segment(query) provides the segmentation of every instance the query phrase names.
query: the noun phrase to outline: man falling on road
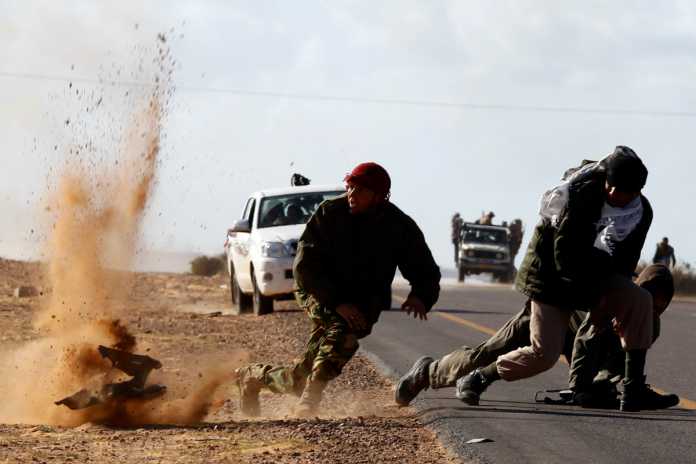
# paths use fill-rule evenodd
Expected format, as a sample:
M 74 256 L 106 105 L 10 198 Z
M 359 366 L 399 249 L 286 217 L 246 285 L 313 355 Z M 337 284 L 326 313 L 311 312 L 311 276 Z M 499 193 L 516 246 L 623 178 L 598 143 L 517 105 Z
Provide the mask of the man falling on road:
M 279 367 L 258 363 L 237 370 L 237 382 L 240 389 L 241 410 L 248 415 L 259 415 L 259 389 L 266 388 L 274 393 L 291 394 L 301 397 L 295 414 L 302 416 L 316 414 L 326 384 L 337 376 L 359 348 L 358 340 L 368 335 L 382 311 L 391 307 L 391 286 L 397 267 L 411 285 L 411 292 L 402 307 L 407 313 L 424 320 L 439 296 L 440 272 L 419 228 L 413 220 L 389 201 L 391 182 L 387 171 L 376 163 L 364 163 L 355 167 L 345 178 L 347 194 L 324 202 L 310 219 L 300 239 L 294 265 L 294 274 L 297 286 L 296 298 L 311 320 L 312 328 L 305 351 L 292 366 Z

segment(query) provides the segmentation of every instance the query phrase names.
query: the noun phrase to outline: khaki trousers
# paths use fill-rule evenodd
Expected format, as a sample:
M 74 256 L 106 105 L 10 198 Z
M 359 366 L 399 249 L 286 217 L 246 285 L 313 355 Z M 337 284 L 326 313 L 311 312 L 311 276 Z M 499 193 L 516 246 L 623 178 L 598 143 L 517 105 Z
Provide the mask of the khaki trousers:
M 531 377 L 549 369 L 555 364 L 561 354 L 571 314 L 571 311 L 566 310 L 534 300 L 531 300 L 530 334 L 530 344 L 498 357 L 496 364 L 498 372 L 502 379 L 510 381 Z
M 510 381 L 531 377 L 551 368 L 556 362 L 562 351 L 571 311 L 534 300 L 532 299 L 530 325 L 530 345 L 499 356 L 495 364 L 502 379 Z M 596 316 L 613 319 L 624 350 L 647 349 L 652 344 L 653 324 L 652 296 L 649 292 L 636 285 L 630 278 L 617 274 L 613 274 L 605 279 L 602 284 L 600 304 L 591 312 L 598 312 Z

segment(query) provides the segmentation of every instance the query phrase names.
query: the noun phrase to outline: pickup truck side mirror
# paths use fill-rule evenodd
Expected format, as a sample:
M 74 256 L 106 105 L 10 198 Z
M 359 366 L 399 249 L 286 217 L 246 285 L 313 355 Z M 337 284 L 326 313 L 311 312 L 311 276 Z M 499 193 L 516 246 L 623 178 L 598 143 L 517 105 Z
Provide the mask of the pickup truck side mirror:
M 242 219 L 234 222 L 232 228 L 229 229 L 228 232 L 235 233 L 247 233 L 251 232 L 251 226 L 249 220 Z

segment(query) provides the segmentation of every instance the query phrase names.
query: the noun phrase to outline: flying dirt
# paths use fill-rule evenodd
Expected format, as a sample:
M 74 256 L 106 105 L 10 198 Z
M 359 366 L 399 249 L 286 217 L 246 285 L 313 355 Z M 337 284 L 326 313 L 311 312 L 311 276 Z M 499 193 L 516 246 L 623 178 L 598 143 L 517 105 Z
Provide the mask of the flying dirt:
M 36 423 L 75 426 L 88 422 L 127 425 L 162 423 L 188 424 L 200 421 L 210 410 L 212 393 L 230 377 L 235 363 L 233 357 L 229 366 L 218 364 L 209 368 L 202 363 L 202 372 L 195 384 L 183 385 L 180 378 L 167 379 L 167 389 L 161 381 L 167 375 L 157 372 L 160 378 L 147 385 L 150 371 L 163 367 L 158 360 L 135 352 L 156 351 L 156 347 L 139 346 L 135 336 L 120 322 L 130 310 L 129 295 L 133 277 L 130 273 L 141 235 L 141 222 L 156 183 L 163 127 L 173 93 L 171 81 L 174 64 L 165 35 L 158 35 L 155 58 L 149 66 L 154 76 L 151 84 L 122 91 L 135 106 L 122 132 L 110 138 L 91 133 L 73 117 L 65 130 L 75 131 L 56 189 L 50 190 L 47 209 L 52 215 L 47 251 L 46 286 L 49 290 L 33 322 L 38 338 L 0 355 L 0 386 L 7 399 L 0 410 L 0 421 L 7 423 Z M 70 82 L 70 96 L 81 100 L 92 119 L 99 110 L 111 124 L 103 95 L 76 91 Z M 121 142 L 114 146 L 98 146 L 113 140 Z M 111 158 L 96 155 L 113 151 Z M 122 90 L 102 89 L 102 93 Z M 119 127 L 110 124 L 112 131 Z

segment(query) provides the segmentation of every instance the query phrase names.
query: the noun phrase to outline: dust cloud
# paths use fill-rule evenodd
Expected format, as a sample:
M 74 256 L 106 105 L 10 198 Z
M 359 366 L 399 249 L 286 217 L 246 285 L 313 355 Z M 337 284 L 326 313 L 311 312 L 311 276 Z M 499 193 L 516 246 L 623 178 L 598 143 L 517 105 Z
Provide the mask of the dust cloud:
M 165 36 L 159 35 L 156 56 L 153 61 L 154 83 L 126 92 L 142 94 L 129 125 L 118 147 L 106 147 L 116 151 L 116 163 L 96 163 L 84 152 L 67 160 L 47 206 L 53 218 L 47 246 L 47 281 L 50 291 L 33 323 L 39 338 L 0 355 L 0 389 L 4 396 L 0 409 L 0 421 L 4 423 L 34 423 L 75 426 L 88 422 L 128 425 L 164 423 L 188 424 L 200 421 L 209 411 L 213 394 L 229 377 L 234 365 L 243 359 L 228 359 L 228 364 L 208 368 L 197 363 L 202 376 L 187 380 L 158 373 L 169 389 L 165 395 L 154 400 L 112 400 L 81 410 L 71 410 L 53 403 L 84 388 L 98 390 L 103 384 L 127 380 L 127 376 L 112 367 L 110 361 L 102 358 L 96 348 L 100 344 L 136 353 L 140 347 L 135 337 L 120 321 L 130 308 L 128 297 L 132 274 L 125 271 L 131 268 L 136 254 L 142 219 L 156 184 L 163 125 L 172 94 L 171 73 L 174 64 Z M 92 147 L 114 139 L 95 140 L 93 134 L 79 134 L 87 139 L 82 147 Z

